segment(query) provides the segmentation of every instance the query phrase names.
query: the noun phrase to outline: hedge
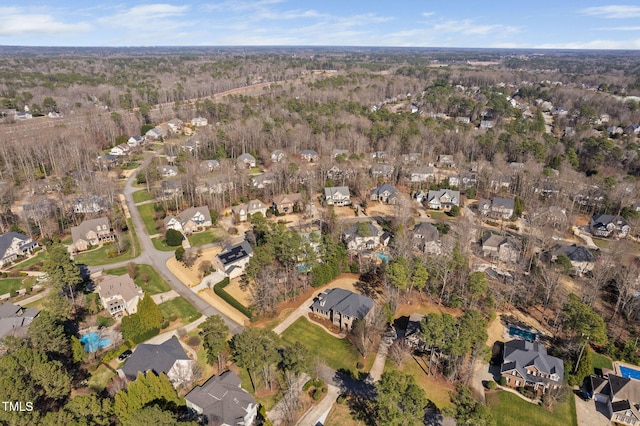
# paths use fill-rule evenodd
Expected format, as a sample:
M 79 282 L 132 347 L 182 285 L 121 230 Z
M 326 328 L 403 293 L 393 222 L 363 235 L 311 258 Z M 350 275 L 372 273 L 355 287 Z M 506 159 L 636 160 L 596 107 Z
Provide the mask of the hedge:
M 141 333 L 133 337 L 132 339 L 135 344 L 138 344 L 143 342 L 157 335 L 158 335 L 160 330 L 158 328 L 154 328 L 142 333 Z
M 251 320 L 252 318 L 252 314 L 251 310 L 246 307 L 223 289 L 230 283 L 229 277 L 225 277 L 224 279 L 217 283 L 213 287 L 214 293 L 220 297 L 226 302 L 244 315 Z

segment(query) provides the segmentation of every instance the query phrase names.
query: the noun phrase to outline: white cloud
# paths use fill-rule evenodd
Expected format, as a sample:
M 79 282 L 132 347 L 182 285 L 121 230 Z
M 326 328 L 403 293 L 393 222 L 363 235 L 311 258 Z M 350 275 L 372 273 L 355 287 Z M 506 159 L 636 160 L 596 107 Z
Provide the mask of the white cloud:
M 475 35 L 484 36 L 492 34 L 500 35 L 501 34 L 518 32 L 520 28 L 498 24 L 477 24 L 473 19 L 466 19 L 464 20 L 450 20 L 441 22 L 433 26 L 433 30 L 437 32 L 454 33 L 458 33 L 466 35 Z
M 616 19 L 635 18 L 640 17 L 640 6 L 620 5 L 609 5 L 605 6 L 590 7 L 581 10 L 582 15 L 597 16 L 605 18 Z
M 190 6 L 178 6 L 160 3 L 139 6 L 135 6 L 119 13 L 101 18 L 100 17 L 99 22 L 109 25 L 135 28 L 150 27 L 158 27 L 160 21 L 164 26 L 167 21 L 184 16 L 189 10 Z
M 621 26 L 619 27 L 604 27 L 596 28 L 597 30 L 608 31 L 640 31 L 640 26 Z
M 629 40 L 595 40 L 580 42 L 554 43 L 533 46 L 534 48 L 549 49 L 601 49 L 605 50 L 614 49 L 631 50 L 640 49 L 640 39 L 631 39 Z
M 421 16 L 426 17 L 430 17 L 435 15 L 437 13 L 433 12 L 423 12 L 422 11 Z
M 52 15 L 41 13 L 32 13 L 24 9 L 12 7 L 0 8 L 0 36 L 31 35 L 72 35 L 86 32 L 91 30 L 91 26 L 87 23 L 81 22 L 72 24 L 63 22 Z

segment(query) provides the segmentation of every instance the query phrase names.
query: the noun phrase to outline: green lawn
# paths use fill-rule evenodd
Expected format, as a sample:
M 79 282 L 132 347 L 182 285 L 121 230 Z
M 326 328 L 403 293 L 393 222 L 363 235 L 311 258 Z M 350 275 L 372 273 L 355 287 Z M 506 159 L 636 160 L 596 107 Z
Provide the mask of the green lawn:
M 109 382 L 116 374 L 115 372 L 108 368 L 103 365 L 100 365 L 95 372 L 91 374 L 90 378 L 88 380 L 88 387 L 93 390 L 97 392 L 102 392 L 106 387 Z
M 163 293 L 172 290 L 169 286 L 151 266 L 142 264 L 138 264 L 138 272 L 135 280 L 136 284 L 142 288 L 147 293 L 152 294 L 150 295 Z M 108 269 L 103 272 L 113 275 L 123 275 L 128 273 L 127 267 Z M 146 274 L 150 277 L 146 283 L 143 280 L 143 276 Z
M 613 369 L 613 365 L 612 360 L 604 355 L 600 354 L 597 353 L 592 351 L 591 353 L 592 359 L 592 364 L 594 369 L 596 368 L 605 369 L 603 368 L 609 369 Z
M 13 266 L 12 269 L 23 270 L 27 270 L 37 264 L 44 261 L 46 259 L 47 253 L 45 250 L 40 250 L 36 255 L 28 259 Z
M 610 247 L 610 243 L 608 240 L 597 238 L 593 238 L 593 241 L 597 247 L 598 246 L 601 249 L 607 249 Z
M 185 299 L 183 297 L 179 297 L 158 305 L 163 314 L 164 318 L 169 318 L 173 314 L 182 319 L 182 325 L 187 324 L 194 321 L 199 318 L 202 314 Z
M 131 248 L 128 249 L 118 256 L 111 257 L 107 254 L 116 248 L 111 244 L 109 245 L 105 245 L 99 248 L 77 255 L 74 259 L 75 263 L 91 266 L 105 265 L 117 262 L 129 260 L 134 257 Z
M 408 357 L 401 366 L 397 366 L 387 358 L 384 371 L 398 370 L 415 377 L 419 386 L 425 391 L 425 396 L 441 410 L 451 405 L 451 401 L 449 396 L 449 392 L 454 390 L 454 386 L 441 380 L 439 381 L 431 375 L 427 375 L 425 371 L 428 367 L 427 362 L 424 358 L 416 357 Z
M 23 278 L 9 278 L 5 279 L 0 279 L 0 295 L 9 293 L 14 290 L 19 290 L 22 286 Z
M 195 233 L 188 237 L 189 242 L 192 247 L 196 247 L 202 245 L 216 242 L 220 241 L 225 238 L 221 235 L 221 230 L 208 229 L 201 232 Z
M 492 392 L 486 393 L 487 404 L 496 418 L 498 426 L 508 426 L 524 424 L 540 426 L 572 426 L 577 425 L 577 421 L 575 403 L 575 398 L 570 389 L 567 389 L 566 401 L 562 403 L 556 403 L 553 408 L 553 413 L 540 406 L 528 403 L 512 393 L 503 391 Z
M 146 190 L 140 190 L 133 193 L 133 199 L 135 203 L 139 203 L 152 200 L 154 199 L 153 195 L 151 194 Z
M 154 235 L 158 232 L 155 225 L 154 212 L 154 203 L 149 203 L 151 204 L 146 204 L 137 206 L 138 210 L 141 215 L 148 233 L 150 235 Z
M 360 355 L 348 340 L 335 337 L 327 333 L 320 327 L 312 323 L 304 317 L 297 320 L 283 332 L 282 337 L 283 341 L 286 346 L 290 346 L 297 341 L 303 343 L 312 354 L 316 355 L 326 364 L 330 367 L 336 370 L 341 369 L 354 370 Z
M 134 256 L 139 256 L 142 252 L 142 251 L 139 239 L 138 239 L 136 231 L 131 218 L 130 218 L 128 219 L 127 220 L 127 225 L 132 241 L 133 239 Z
M 181 246 L 177 246 L 171 247 L 173 246 L 168 246 L 163 239 L 159 237 L 156 237 L 151 239 L 152 242 L 154 246 L 157 250 L 166 251 L 174 251 Z

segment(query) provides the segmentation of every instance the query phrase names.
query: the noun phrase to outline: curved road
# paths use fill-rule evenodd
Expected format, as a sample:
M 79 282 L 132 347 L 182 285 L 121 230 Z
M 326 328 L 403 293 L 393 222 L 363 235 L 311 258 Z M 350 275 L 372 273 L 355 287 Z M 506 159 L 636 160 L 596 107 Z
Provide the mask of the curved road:
M 154 247 L 140 214 L 133 199 L 133 193 L 139 189 L 132 186 L 137 173 L 133 172 L 127 180 L 123 193 L 131 216 L 132 222 L 140 242 L 141 250 L 141 254 L 137 257 L 129 261 L 100 266 L 101 267 L 88 267 L 91 272 L 118 266 L 123 266 L 131 262 L 142 264 L 147 264 L 153 267 L 168 284 L 174 290 L 181 296 L 191 303 L 195 307 L 205 316 L 218 315 L 222 317 L 228 326 L 231 333 L 236 334 L 240 333 L 244 328 L 242 325 L 234 321 L 206 302 L 184 284 L 167 268 L 166 263 L 168 259 L 175 255 L 173 252 L 160 251 Z

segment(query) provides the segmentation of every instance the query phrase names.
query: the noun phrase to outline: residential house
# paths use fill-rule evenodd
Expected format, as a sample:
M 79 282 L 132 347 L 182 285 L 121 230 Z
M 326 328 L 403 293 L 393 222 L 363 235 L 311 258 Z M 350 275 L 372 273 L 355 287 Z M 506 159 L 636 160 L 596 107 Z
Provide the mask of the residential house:
M 170 131 L 174 133 L 178 133 L 183 129 L 184 123 L 183 121 L 177 118 L 173 118 L 166 123 L 169 127 Z
M 208 121 L 206 118 L 200 117 L 196 117 L 191 120 L 191 125 L 195 127 L 204 127 L 208 125 Z
M 287 157 L 286 153 L 283 150 L 277 149 L 273 151 L 272 151 L 270 155 L 271 161 L 275 163 L 278 163 L 282 161 Z
M 348 186 L 341 186 L 339 187 L 328 187 L 324 189 L 325 196 L 325 200 L 328 205 L 343 206 L 350 205 L 350 194 Z
M 32 238 L 20 233 L 14 232 L 9 232 L 0 235 L 0 266 L 4 265 L 7 263 L 15 261 L 19 256 L 29 256 L 38 245 L 38 242 L 32 240 Z
M 378 151 L 371 153 L 371 159 L 381 163 L 384 163 L 388 161 L 389 155 L 384 151 Z
M 209 172 L 212 172 L 220 168 L 220 164 L 218 160 L 205 160 L 201 162 L 201 168 Z
M 329 169 L 327 171 L 327 178 L 335 181 L 352 178 L 355 174 L 354 169 L 347 166 L 334 165 Z
M 413 198 L 415 201 L 421 204 L 425 201 L 427 197 L 427 193 L 421 190 L 420 190 L 415 193 L 414 192 Z
M 244 153 L 237 157 L 237 163 L 240 167 L 245 168 L 247 169 L 256 167 L 256 159 L 250 154 L 248 153 Z
M 200 207 L 193 207 L 185 210 L 176 216 L 170 215 L 164 218 L 164 223 L 165 229 L 173 229 L 188 234 L 195 232 L 201 231 L 212 225 L 211 215 L 208 206 L 202 206 Z
M 181 148 L 182 150 L 190 153 L 191 154 L 197 153 L 198 150 L 200 146 L 200 141 L 193 139 L 188 139 L 182 144 Z
M 415 225 L 413 229 L 413 242 L 415 247 L 421 252 L 431 254 L 441 254 L 441 243 L 438 230 L 435 226 L 427 222 L 422 222 Z
M 460 179 L 459 175 L 451 175 L 447 178 L 448 184 L 451 188 L 452 187 L 458 188 L 460 185 Z
M 344 289 L 336 288 L 326 290 L 326 291 L 318 295 L 311 307 L 311 311 L 317 315 L 329 320 L 341 330 L 350 330 L 355 320 L 368 320 L 373 313 L 375 302 L 370 298 Z
M 238 244 L 226 246 L 216 257 L 214 265 L 218 270 L 222 271 L 225 275 L 231 279 L 235 278 L 243 274 L 253 254 L 253 250 L 249 243 L 245 240 Z
M 333 149 L 331 154 L 331 158 L 334 159 L 335 159 L 340 156 L 345 157 L 345 158 L 348 156 L 349 152 L 348 150 L 342 149 Z
M 495 191 L 498 191 L 502 189 L 510 189 L 512 182 L 512 177 L 508 175 L 504 174 L 496 174 L 492 175 L 489 181 L 490 188 Z
M 435 168 L 432 166 L 426 166 L 418 168 L 412 170 L 409 175 L 410 181 L 415 183 L 420 182 L 426 182 L 435 179 Z
M 136 313 L 138 304 L 144 296 L 143 290 L 135 284 L 134 280 L 126 274 L 118 276 L 110 275 L 106 275 L 96 287 L 97 292 L 104 307 L 112 316 L 120 317 L 124 315 L 131 315 Z
M 480 199 L 478 206 L 479 212 L 483 215 L 495 218 L 509 219 L 514 215 L 515 200 L 498 197 L 494 197 L 491 201 L 484 199 Z
M 120 156 L 124 156 L 129 154 L 130 150 L 130 146 L 125 143 L 123 143 L 111 148 L 110 153 L 111 155 Z
M 388 204 L 396 204 L 398 201 L 398 192 L 396 188 L 388 184 L 382 184 L 370 191 L 370 199 L 373 201 L 379 201 Z
M 267 206 L 258 199 L 254 199 L 246 203 L 236 206 L 232 206 L 232 211 L 234 215 L 239 222 L 243 222 L 248 220 L 249 216 L 254 215 L 252 214 L 260 213 L 264 216 L 266 216 Z
M 348 250 L 355 251 L 374 250 L 387 245 L 390 240 L 390 235 L 382 229 L 382 228 L 376 221 L 361 221 L 353 224 L 347 228 L 345 230 L 342 235 L 342 239 Z
M 106 154 L 106 155 L 97 156 L 96 159 L 96 164 L 97 162 L 99 168 L 104 169 L 109 169 L 118 165 L 119 163 L 119 157 L 115 155 L 110 154 Z
M 607 237 L 623 238 L 627 236 L 630 230 L 630 227 L 627 221 L 622 216 L 602 214 L 604 215 L 595 215 L 591 218 L 590 225 L 590 230 L 592 234 L 596 236 Z
M 421 154 L 419 153 L 409 153 L 407 154 L 402 154 L 401 159 L 402 163 L 405 164 L 417 164 L 421 158 Z
M 69 247 L 70 251 L 77 252 L 87 250 L 91 246 L 99 246 L 106 242 L 111 242 L 115 241 L 115 235 L 110 226 L 109 220 L 107 216 L 83 221 L 77 226 L 71 228 L 72 243 Z
M 107 210 L 107 204 L 105 200 L 101 197 L 96 195 L 90 195 L 86 197 L 82 196 L 77 197 L 74 203 L 73 208 L 74 213 L 91 214 L 96 213 Z
M 424 315 L 417 313 L 411 313 L 409 318 L 405 332 L 404 337 L 405 342 L 415 351 L 424 351 L 428 349 L 428 347 L 422 338 L 422 330 L 421 325 Z
M 640 381 L 609 372 L 606 376 L 602 377 L 595 376 L 591 376 L 590 380 L 592 395 L 596 402 L 604 404 L 607 410 L 606 414 L 613 423 L 620 425 L 637 426 L 640 422 Z
M 427 204 L 430 209 L 436 210 L 440 210 L 449 211 L 454 206 L 460 206 L 460 192 L 448 189 L 443 189 L 439 190 L 429 190 L 427 197 Z
M 317 162 L 320 158 L 318 153 L 314 150 L 306 149 L 308 150 L 302 150 L 300 153 L 301 158 L 306 161 L 309 162 Z
M 276 180 L 275 174 L 270 172 L 266 172 L 251 178 L 251 183 L 255 188 L 262 189 L 274 184 Z
M 495 122 L 491 120 L 481 120 L 479 129 L 491 129 L 495 127 Z
M 373 178 L 377 178 L 390 179 L 394 176 L 394 166 L 387 164 L 373 164 L 370 169 L 370 173 Z
M 145 133 L 145 139 L 148 140 L 159 140 L 164 137 L 166 136 L 166 134 L 161 127 L 156 126 Z
M 278 213 L 283 214 L 293 213 L 295 209 L 301 210 L 302 198 L 301 194 L 297 193 L 292 194 L 284 194 L 273 197 L 273 207 Z
M 469 124 L 471 121 L 470 117 L 467 117 L 463 116 L 461 117 L 456 117 L 455 120 L 456 122 L 464 124 Z
M 469 172 L 463 172 L 462 174 L 461 172 L 459 179 L 460 181 L 458 186 L 464 189 L 465 188 L 472 187 L 476 185 L 477 183 L 477 178 L 475 173 Z M 451 184 L 451 179 L 450 182 Z
M 173 386 L 177 388 L 182 385 L 191 383 L 193 376 L 193 367 L 196 361 L 189 358 L 176 336 L 172 336 L 171 338 L 160 344 L 149 344 L 143 343 L 138 345 L 127 361 L 118 371 L 119 376 L 134 381 L 139 373 L 147 374 L 150 372 L 157 375 L 166 374 Z
M 571 263 L 575 273 L 580 276 L 587 272 L 592 271 L 595 265 L 595 257 L 590 250 L 585 247 L 574 244 L 569 245 L 556 245 L 551 251 L 551 260 L 555 262 L 559 256 L 563 255 L 567 257 Z
M 143 137 L 139 135 L 134 135 L 136 136 L 132 136 L 128 139 L 127 144 L 130 148 L 132 148 L 140 146 L 144 144 L 144 139 Z
M 436 164 L 438 168 L 455 168 L 455 164 L 454 160 L 453 155 L 438 155 L 436 160 Z
M 252 426 L 257 416 L 257 404 L 254 398 L 245 390 L 241 386 L 241 380 L 235 372 L 227 371 L 220 375 L 211 377 L 201 386 L 194 387 L 185 397 L 187 408 L 192 409 L 204 418 L 203 424 L 230 426 Z
M 178 179 L 168 179 L 161 182 L 161 188 L 162 196 L 166 199 L 174 198 L 175 197 L 179 197 L 183 195 L 183 187 L 182 182 Z
M 508 386 L 516 388 L 521 387 L 526 387 L 531 388 L 540 395 L 551 390 L 561 388 L 564 374 L 564 365 L 561 359 L 548 355 L 546 348 L 543 344 L 524 340 L 512 340 L 504 344 L 503 361 L 501 368 L 501 376 L 505 378 Z
M 489 257 L 496 261 L 516 263 L 519 260 L 521 245 L 515 238 L 508 236 L 502 236 L 486 232 L 481 241 L 481 246 L 484 257 Z
M 172 177 L 177 176 L 179 170 L 177 166 L 167 165 L 163 165 L 159 167 L 161 175 L 164 177 Z
M 0 307 L 0 340 L 10 336 L 24 338 L 27 334 L 29 324 L 38 316 L 39 312 L 38 310 L 32 307 L 26 309 L 10 302 L 5 302 Z

